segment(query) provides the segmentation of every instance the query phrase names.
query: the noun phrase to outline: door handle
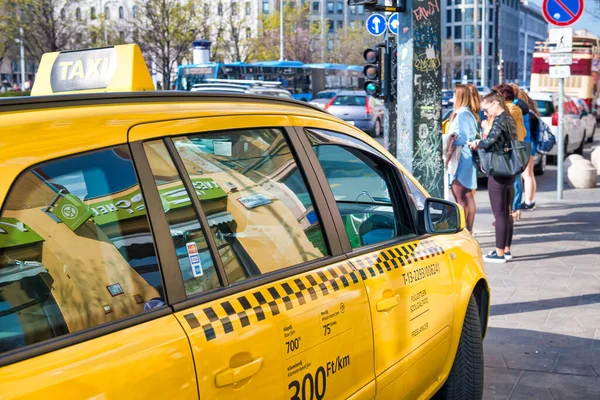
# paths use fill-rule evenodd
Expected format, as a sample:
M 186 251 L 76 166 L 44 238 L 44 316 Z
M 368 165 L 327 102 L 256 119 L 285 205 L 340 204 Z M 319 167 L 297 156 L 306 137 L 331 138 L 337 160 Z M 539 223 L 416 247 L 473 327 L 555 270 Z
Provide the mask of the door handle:
M 219 373 L 215 377 L 215 383 L 217 387 L 221 387 L 228 386 L 250 377 L 257 373 L 260 369 L 262 365 L 263 359 L 262 357 L 257 357 L 250 362 L 241 366 L 227 369 Z
M 399 304 L 401 300 L 400 295 L 397 295 L 392 297 L 386 298 L 377 302 L 376 307 L 377 311 L 379 312 L 383 312 L 388 311 L 395 307 Z

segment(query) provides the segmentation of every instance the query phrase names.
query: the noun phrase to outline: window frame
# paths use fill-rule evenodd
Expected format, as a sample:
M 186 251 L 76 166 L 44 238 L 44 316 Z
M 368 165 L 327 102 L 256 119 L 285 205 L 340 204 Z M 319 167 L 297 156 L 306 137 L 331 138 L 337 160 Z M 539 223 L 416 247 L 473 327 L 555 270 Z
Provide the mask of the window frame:
M 142 186 L 142 179 L 153 178 L 149 166 L 147 170 L 137 164 L 133 149 L 130 143 L 117 143 L 110 146 L 96 148 L 70 154 L 62 157 L 52 158 L 27 167 L 21 171 L 8 188 L 4 203 L 0 205 L 0 216 L 4 214 L 8 198 L 24 175 L 36 168 L 54 162 L 105 150 L 109 150 L 121 146 L 127 146 L 130 153 L 132 166 L 147 210 L 146 215 L 149 228 L 149 232 L 152 236 L 154 249 L 165 298 L 165 306 L 142 313 L 123 318 L 116 321 L 89 328 L 28 345 L 0 354 L 0 367 L 2 367 L 49 353 L 129 328 L 172 314 L 173 310 L 169 305 L 169 300 L 171 285 L 165 278 L 165 265 L 159 252 L 161 248 L 157 242 L 157 227 L 153 225 L 149 208 L 153 199 L 147 197 Z M 161 203 L 153 205 L 162 207 Z
M 409 224 L 409 228 L 414 234 L 395 237 L 389 240 L 352 249 L 341 215 L 337 206 L 329 208 L 336 223 L 336 228 L 345 253 L 350 258 L 381 249 L 391 247 L 412 240 L 425 237 L 430 235 L 420 235 L 418 227 L 417 214 L 414 209 L 416 205 L 408 198 L 409 189 L 402 177 L 402 172 L 383 154 L 360 139 L 343 131 L 326 128 L 319 128 L 314 126 L 294 127 L 301 134 L 303 145 L 310 150 L 309 159 L 321 184 L 329 205 L 336 204 L 335 199 L 323 170 L 318 160 L 316 153 L 312 150 L 313 146 L 305 132 L 306 130 L 327 131 L 347 136 L 361 144 L 346 145 L 338 144 L 342 147 L 350 147 L 368 153 L 379 162 L 388 166 L 390 170 L 388 174 L 391 180 L 389 188 L 393 207 L 398 207 L 400 211 L 404 209 Z
M 230 284 L 222 267 L 222 261 L 211 232 L 205 229 L 208 225 L 204 212 L 196 196 L 190 196 L 193 207 L 200 222 L 220 280 L 228 285 L 187 296 L 184 289 L 183 281 L 166 217 L 163 211 L 155 181 L 152 175 L 139 184 L 144 191 L 148 185 L 148 201 L 156 202 L 152 212 L 152 217 L 157 223 L 157 231 L 159 236 L 155 236 L 155 241 L 168 249 L 158 253 L 160 257 L 165 256 L 164 265 L 168 265 L 170 273 L 177 276 L 180 281 L 175 288 L 177 294 L 181 289 L 181 298 L 168 304 L 175 312 L 180 311 L 224 297 L 306 272 L 347 259 L 325 196 L 312 167 L 304 146 L 295 128 L 288 125 L 278 125 L 270 124 L 268 115 L 263 116 L 264 123 L 247 123 L 239 124 L 231 121 L 245 116 L 233 115 L 229 117 L 225 116 L 189 119 L 200 122 L 193 127 L 188 124 L 174 132 L 169 132 L 135 141 L 131 143 L 131 147 L 139 147 L 143 150 L 143 143 L 158 140 L 164 140 L 187 192 L 191 194 L 192 183 L 181 158 L 175 148 L 173 141 L 177 137 L 254 129 L 280 129 L 293 155 L 299 170 L 303 177 L 321 226 L 321 230 L 330 255 L 256 276 Z M 202 122 L 210 120 L 224 119 L 221 129 L 208 129 Z M 158 122 L 151 122 L 136 128 L 151 129 Z M 141 162 L 145 166 L 150 167 L 144 152 Z M 170 120 L 159 122 L 169 124 L 180 122 L 182 120 Z

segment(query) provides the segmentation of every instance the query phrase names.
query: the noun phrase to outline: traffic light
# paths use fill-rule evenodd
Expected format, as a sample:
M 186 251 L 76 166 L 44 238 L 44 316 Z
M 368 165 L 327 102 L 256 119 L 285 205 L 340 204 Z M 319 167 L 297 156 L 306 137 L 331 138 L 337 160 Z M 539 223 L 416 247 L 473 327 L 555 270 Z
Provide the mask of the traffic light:
M 367 94 L 376 97 L 381 97 L 381 75 L 380 54 L 377 48 L 369 48 L 364 51 L 363 56 L 366 62 L 363 72 L 365 76 L 365 80 L 364 89 Z

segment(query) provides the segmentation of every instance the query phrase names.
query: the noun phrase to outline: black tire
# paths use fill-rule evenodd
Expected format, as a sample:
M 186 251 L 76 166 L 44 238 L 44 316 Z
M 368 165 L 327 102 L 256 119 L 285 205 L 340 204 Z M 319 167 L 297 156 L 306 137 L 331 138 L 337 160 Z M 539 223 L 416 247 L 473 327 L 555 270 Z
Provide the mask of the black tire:
M 594 140 L 594 138 L 595 132 L 597 128 L 597 124 L 595 124 L 594 128 L 591 135 L 587 140 L 588 143 L 592 143 Z
M 452 369 L 446 382 L 434 398 L 438 399 L 451 400 L 453 399 L 460 400 L 480 400 L 483 394 L 484 378 L 483 343 L 479 313 L 478 307 L 475 298 L 471 295 L 462 330 L 460 341 Z
M 583 151 L 585 142 L 585 137 L 586 133 L 585 130 L 580 144 L 580 145 L 574 152 L 574 154 L 583 155 Z M 566 155 L 566 152 L 565 153 Z

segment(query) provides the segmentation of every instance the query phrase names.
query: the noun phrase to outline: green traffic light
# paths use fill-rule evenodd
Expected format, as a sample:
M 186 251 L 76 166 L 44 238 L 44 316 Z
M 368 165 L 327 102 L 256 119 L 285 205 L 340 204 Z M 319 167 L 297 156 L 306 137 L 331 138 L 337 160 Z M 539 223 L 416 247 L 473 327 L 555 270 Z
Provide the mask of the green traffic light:
M 367 82 L 364 87 L 365 91 L 368 95 L 375 95 L 379 94 L 379 86 L 375 83 L 371 82 Z

